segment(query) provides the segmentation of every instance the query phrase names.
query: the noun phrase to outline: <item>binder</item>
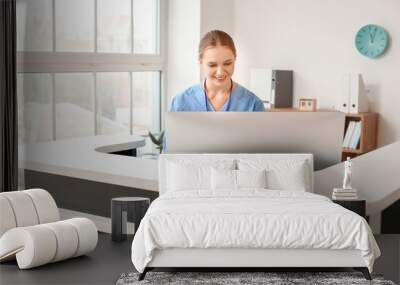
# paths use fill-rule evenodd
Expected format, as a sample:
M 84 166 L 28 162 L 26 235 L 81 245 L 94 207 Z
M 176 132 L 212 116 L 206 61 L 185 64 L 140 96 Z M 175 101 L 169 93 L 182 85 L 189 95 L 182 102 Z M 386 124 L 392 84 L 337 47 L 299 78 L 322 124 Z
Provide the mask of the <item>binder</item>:
M 339 111 L 346 113 L 349 113 L 350 107 L 349 109 L 350 97 L 350 74 L 345 74 L 343 78 L 343 82 L 341 95 L 338 101 L 336 109 Z
M 250 68 L 250 90 L 254 93 L 266 104 L 267 108 L 289 108 L 293 106 L 293 71 L 289 70 L 275 70 L 263 68 Z
M 344 140 L 342 146 L 342 147 L 347 148 L 349 148 L 350 144 L 350 141 L 353 135 L 354 131 L 355 123 L 357 122 L 353 121 L 350 121 L 345 134 Z
M 369 108 L 368 100 L 365 94 L 365 88 L 363 80 L 361 74 L 355 73 L 349 73 L 344 75 L 343 79 L 343 83 L 342 92 L 336 107 L 337 110 L 346 113 L 353 113 L 368 112 Z
M 363 80 L 361 74 L 351 74 L 350 77 L 350 96 L 349 109 L 349 113 L 353 113 L 368 112 L 369 107 L 367 98 L 365 94 L 365 89 Z
M 351 139 L 350 146 L 350 148 L 355 149 L 357 148 L 358 143 L 360 139 L 361 131 L 361 122 L 356 122 L 354 129 L 354 134 Z

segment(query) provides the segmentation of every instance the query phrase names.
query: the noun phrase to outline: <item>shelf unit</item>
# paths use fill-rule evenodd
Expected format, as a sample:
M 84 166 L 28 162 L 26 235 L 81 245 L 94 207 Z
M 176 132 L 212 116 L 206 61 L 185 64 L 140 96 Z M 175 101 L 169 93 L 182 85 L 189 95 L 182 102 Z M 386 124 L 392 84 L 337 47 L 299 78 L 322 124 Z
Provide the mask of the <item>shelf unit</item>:
M 370 112 L 364 112 L 366 113 L 350 114 L 346 114 L 345 121 L 344 136 L 351 121 L 361 121 L 361 131 L 360 140 L 358 145 L 356 149 L 343 148 L 342 153 L 342 161 L 346 160 L 347 156 L 352 158 L 370 151 L 376 149 L 377 145 L 377 133 L 378 117 L 378 113 Z
M 356 149 L 342 148 L 342 161 L 346 160 L 348 156 L 352 158 L 376 149 L 377 145 L 377 135 L 378 117 L 378 113 L 372 112 L 365 112 L 361 113 L 354 114 L 346 113 L 345 116 L 345 123 L 343 139 L 349 125 L 350 121 L 361 121 L 361 131 L 360 140 L 358 145 Z M 300 110 L 297 108 L 273 108 L 266 111 L 273 112 L 306 112 Z M 321 111 L 320 109 L 316 111 Z

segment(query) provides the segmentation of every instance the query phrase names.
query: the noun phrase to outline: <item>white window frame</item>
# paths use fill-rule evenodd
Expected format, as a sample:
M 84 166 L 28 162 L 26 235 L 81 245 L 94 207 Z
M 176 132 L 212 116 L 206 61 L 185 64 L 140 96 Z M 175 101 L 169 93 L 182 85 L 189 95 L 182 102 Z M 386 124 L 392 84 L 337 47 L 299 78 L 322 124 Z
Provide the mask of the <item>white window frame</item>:
M 151 71 L 160 72 L 160 89 L 159 121 L 155 131 L 161 130 L 163 123 L 163 114 L 166 104 L 166 85 L 165 80 L 166 76 L 167 40 L 167 24 L 168 0 L 159 0 L 158 12 L 158 17 L 159 21 L 158 26 L 158 54 L 134 54 L 133 51 L 133 0 L 131 0 L 131 53 L 105 53 L 97 51 L 97 0 L 95 0 L 95 52 L 57 52 L 55 48 L 55 0 L 52 0 L 53 22 L 53 52 L 25 52 L 21 51 L 17 52 L 17 73 L 50 73 L 54 79 L 54 73 L 70 73 L 81 72 L 94 73 L 94 84 L 96 87 L 96 73 L 105 72 L 136 72 Z M 98 124 L 97 112 L 95 103 L 95 135 L 99 135 L 97 128 Z M 53 113 L 55 108 L 55 87 L 53 78 Z M 53 139 L 55 139 L 55 113 L 53 115 Z M 95 101 L 97 100 L 97 95 L 95 91 Z M 132 125 L 129 130 L 132 134 Z M 130 90 L 132 99 L 132 87 Z M 132 117 L 132 107 L 131 109 L 131 119 Z

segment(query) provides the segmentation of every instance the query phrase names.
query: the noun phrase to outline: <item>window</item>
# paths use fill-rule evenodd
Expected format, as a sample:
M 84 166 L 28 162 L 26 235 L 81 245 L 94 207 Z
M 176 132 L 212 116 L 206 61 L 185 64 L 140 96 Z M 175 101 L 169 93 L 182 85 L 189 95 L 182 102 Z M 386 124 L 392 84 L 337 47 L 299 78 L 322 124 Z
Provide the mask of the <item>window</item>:
M 133 25 L 134 29 L 134 52 L 137 53 L 146 54 L 159 53 L 159 48 L 158 21 L 159 17 L 158 12 L 158 7 L 157 0 L 133 0 L 133 12 L 134 10 L 133 17 L 134 21 Z M 152 11 L 155 13 L 147 13 L 147 11 Z
M 55 0 L 55 50 L 61 52 L 91 52 L 95 51 L 95 0 Z
M 52 51 L 53 45 L 52 46 L 53 37 L 52 28 L 53 24 L 52 9 L 52 0 L 37 0 L 33 1 L 29 0 L 17 0 L 17 51 Z
M 132 40 L 131 31 L 132 23 L 131 18 L 132 4 L 132 0 L 98 0 L 98 14 L 97 19 L 98 27 L 97 25 L 98 37 L 98 51 L 108 53 L 130 53 L 132 46 Z
M 131 74 L 126 72 L 112 72 L 108 73 L 97 73 L 96 88 L 98 96 L 98 105 L 97 109 L 98 121 L 98 134 L 112 134 L 123 133 L 128 134 L 131 127 L 131 118 L 130 114 L 131 106 L 131 90 L 130 78 Z
M 56 73 L 55 76 L 55 131 L 55 139 L 61 139 L 95 135 L 94 84 L 94 77 L 92 73 Z
M 22 75 L 20 74 L 17 79 L 18 84 L 17 88 L 18 98 L 18 115 L 19 119 L 18 126 L 20 134 L 20 142 L 27 141 L 25 142 L 47 141 L 52 140 L 53 136 L 52 132 L 53 128 L 53 115 L 52 79 L 51 74 L 41 73 L 29 73 Z
M 111 134 L 145 134 L 149 131 L 160 131 L 162 93 L 161 82 L 164 70 L 164 56 L 162 36 L 163 18 L 166 8 L 163 0 L 17 0 L 18 93 L 19 103 L 19 122 L 23 129 L 20 134 L 24 142 L 31 142 L 66 139 L 76 137 Z

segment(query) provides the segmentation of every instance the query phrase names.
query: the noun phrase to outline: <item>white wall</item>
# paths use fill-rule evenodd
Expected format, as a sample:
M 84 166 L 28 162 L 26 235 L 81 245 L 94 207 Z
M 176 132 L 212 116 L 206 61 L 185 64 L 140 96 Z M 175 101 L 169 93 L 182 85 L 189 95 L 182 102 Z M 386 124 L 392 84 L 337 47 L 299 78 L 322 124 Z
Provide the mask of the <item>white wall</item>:
M 200 0 L 170 0 L 168 11 L 168 45 L 167 89 L 167 111 L 170 106 L 170 101 L 173 96 L 199 81 L 200 76 L 199 71 L 197 57 L 197 48 L 200 37 Z
M 374 233 L 380 233 L 381 223 L 381 212 L 392 204 L 400 199 L 400 177 L 398 174 L 400 167 L 400 141 L 398 141 L 375 150 L 358 157 L 352 159 L 352 172 L 351 183 L 352 187 L 358 190 L 359 196 L 367 201 L 367 209 L 366 214 L 370 217 L 369 221 Z M 344 171 L 344 163 L 340 163 L 314 173 L 314 188 L 317 193 L 330 197 L 333 189 L 342 186 Z
M 295 73 L 294 78 L 294 88 L 295 102 L 301 97 L 317 98 L 319 108 L 330 108 L 335 105 L 342 91 L 343 85 L 342 79 L 344 74 L 350 72 L 358 72 L 362 74 L 368 91 L 367 95 L 371 104 L 371 110 L 379 113 L 378 145 L 382 146 L 400 140 L 400 113 L 397 109 L 400 104 L 400 36 L 400 0 L 354 0 L 350 1 L 340 0 L 248 0 L 170 0 L 170 6 L 169 53 L 168 100 L 180 91 L 200 80 L 197 59 L 197 46 L 201 36 L 206 32 L 213 29 L 223 29 L 233 36 L 238 50 L 238 58 L 234 79 L 245 86 L 249 86 L 249 72 L 251 67 L 267 67 L 277 69 L 293 69 Z M 378 24 L 386 29 L 390 38 L 390 44 L 385 54 L 377 59 L 370 59 L 359 54 L 354 45 L 355 35 L 359 28 L 370 23 Z
M 233 0 L 201 0 L 201 36 L 210 31 L 215 29 L 222 30 L 233 36 L 234 18 L 233 20 L 234 9 Z
M 244 85 L 249 84 L 249 68 L 254 67 L 267 67 L 277 69 L 294 69 L 294 85 L 295 103 L 299 97 L 311 97 L 317 99 L 319 107 L 330 107 L 334 105 L 342 90 L 342 75 L 347 72 L 359 72 L 363 75 L 371 105 L 371 110 L 380 113 L 378 144 L 382 146 L 400 139 L 400 94 L 399 90 L 400 78 L 400 0 L 354 0 L 350 1 L 340 0 L 301 0 L 253 0 L 249 1 L 235 0 L 233 17 L 234 23 L 233 34 L 238 50 L 238 59 L 235 78 Z M 383 56 L 377 59 L 369 59 L 359 54 L 354 45 L 355 35 L 359 28 L 370 23 L 377 24 L 385 28 L 391 40 L 388 50 Z

